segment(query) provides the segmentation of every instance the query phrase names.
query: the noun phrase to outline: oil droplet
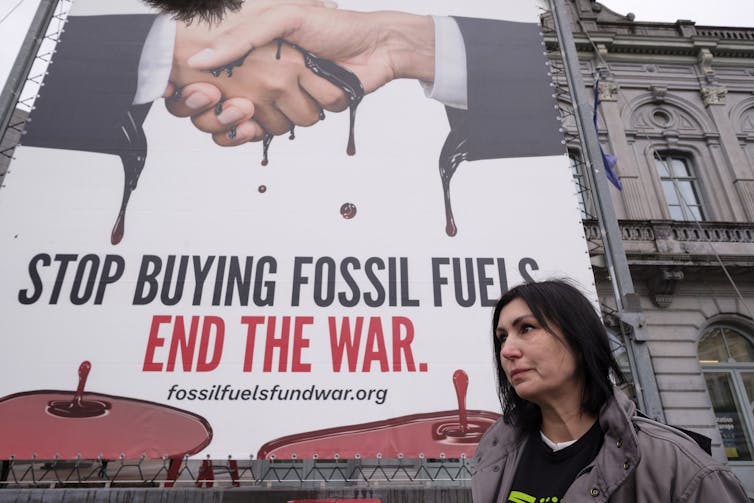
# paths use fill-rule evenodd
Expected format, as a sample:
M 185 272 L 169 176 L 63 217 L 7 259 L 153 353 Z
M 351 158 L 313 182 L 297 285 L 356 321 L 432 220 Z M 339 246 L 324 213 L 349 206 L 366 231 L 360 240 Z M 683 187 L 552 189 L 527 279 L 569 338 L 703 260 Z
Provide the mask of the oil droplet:
M 357 212 L 357 207 L 353 203 L 347 202 L 342 205 L 340 209 L 341 216 L 345 219 L 350 219 L 354 218 Z

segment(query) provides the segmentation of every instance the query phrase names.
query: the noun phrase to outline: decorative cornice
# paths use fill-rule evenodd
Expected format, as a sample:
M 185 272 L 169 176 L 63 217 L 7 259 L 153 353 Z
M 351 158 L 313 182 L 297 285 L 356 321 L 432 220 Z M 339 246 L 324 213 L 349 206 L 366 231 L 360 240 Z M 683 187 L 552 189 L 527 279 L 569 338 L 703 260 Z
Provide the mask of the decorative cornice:
M 584 52 L 593 52 L 595 46 L 603 45 L 612 54 L 629 54 L 663 56 L 682 56 L 699 57 L 699 50 L 706 49 L 715 57 L 754 59 L 754 28 L 707 26 L 698 26 L 693 21 L 681 20 L 674 23 L 648 22 L 636 22 L 631 16 L 622 16 L 600 6 L 599 13 L 596 17 L 593 11 L 580 4 L 575 8 L 571 7 L 571 14 L 579 16 L 573 23 L 572 28 L 577 50 Z M 548 49 L 556 51 L 557 45 L 551 13 L 545 13 L 542 17 L 542 24 Z M 599 4 L 592 1 L 592 7 Z M 582 0 L 571 0 L 576 3 Z
M 623 36 L 614 33 L 596 32 L 590 32 L 588 37 L 582 32 L 578 31 L 573 34 L 577 51 L 586 53 L 593 52 L 593 43 L 601 43 L 606 45 L 612 55 L 638 55 L 688 57 L 697 58 L 700 47 L 710 49 L 716 57 L 754 59 L 754 42 L 736 43 L 723 42 L 714 40 L 701 40 L 697 37 L 690 38 L 674 37 L 660 37 L 649 35 L 629 35 Z M 545 32 L 544 37 L 547 49 L 551 51 L 557 50 L 558 46 L 554 32 Z
M 725 27 L 702 26 L 695 28 L 699 37 L 714 38 L 722 40 L 741 41 L 749 41 L 754 42 L 754 28 L 739 28 Z

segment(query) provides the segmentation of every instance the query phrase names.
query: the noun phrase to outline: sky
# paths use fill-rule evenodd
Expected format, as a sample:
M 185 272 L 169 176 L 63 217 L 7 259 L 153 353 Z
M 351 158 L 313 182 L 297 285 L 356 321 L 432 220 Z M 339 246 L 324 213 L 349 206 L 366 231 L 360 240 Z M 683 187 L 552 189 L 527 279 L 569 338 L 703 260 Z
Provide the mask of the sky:
M 716 0 L 712 3 L 708 0 L 606 0 L 602 3 L 609 8 L 621 14 L 634 13 L 637 21 L 673 22 L 679 19 L 689 19 L 701 25 L 734 26 L 754 27 L 754 0 Z M 13 64 L 30 22 L 40 1 L 38 0 L 0 0 L 0 63 L 0 82 L 4 83 Z

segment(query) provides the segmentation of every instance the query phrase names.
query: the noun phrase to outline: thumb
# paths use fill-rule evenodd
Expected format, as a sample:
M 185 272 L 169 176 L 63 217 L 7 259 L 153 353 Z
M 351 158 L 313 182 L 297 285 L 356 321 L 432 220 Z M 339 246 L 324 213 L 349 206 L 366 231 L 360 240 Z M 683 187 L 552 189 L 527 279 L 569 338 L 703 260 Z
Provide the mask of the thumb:
M 199 70 L 212 70 L 232 63 L 245 57 L 255 46 L 250 43 L 247 39 L 224 35 L 221 35 L 213 42 L 211 47 L 207 47 L 188 58 L 187 63 L 190 67 Z
M 309 14 L 320 9 L 337 9 L 337 3 L 332 0 L 261 0 L 254 3 L 249 3 L 248 11 L 242 11 L 227 18 L 234 24 L 216 35 L 209 45 L 189 58 L 186 63 L 192 68 L 199 70 L 212 70 L 242 59 L 252 50 L 268 44 L 278 39 L 285 39 L 296 43 L 296 33 L 305 22 Z
M 278 39 L 287 39 L 295 34 L 305 12 L 302 8 L 315 0 L 299 0 L 294 3 L 280 3 L 277 7 L 257 12 L 251 23 L 248 18 L 242 18 L 233 26 L 224 30 L 216 35 L 207 47 L 188 58 L 187 63 L 190 67 L 199 70 L 212 70 L 242 60 L 250 51 L 271 43 Z

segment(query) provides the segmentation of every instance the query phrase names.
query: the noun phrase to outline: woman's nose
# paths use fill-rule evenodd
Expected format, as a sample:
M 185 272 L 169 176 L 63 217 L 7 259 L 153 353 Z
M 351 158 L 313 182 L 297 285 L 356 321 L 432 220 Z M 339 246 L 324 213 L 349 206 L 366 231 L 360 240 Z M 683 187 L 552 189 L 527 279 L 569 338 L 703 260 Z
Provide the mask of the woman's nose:
M 514 359 L 520 357 L 521 355 L 519 348 L 514 344 L 510 341 L 507 341 L 502 345 L 500 353 L 502 358 L 507 359 Z

